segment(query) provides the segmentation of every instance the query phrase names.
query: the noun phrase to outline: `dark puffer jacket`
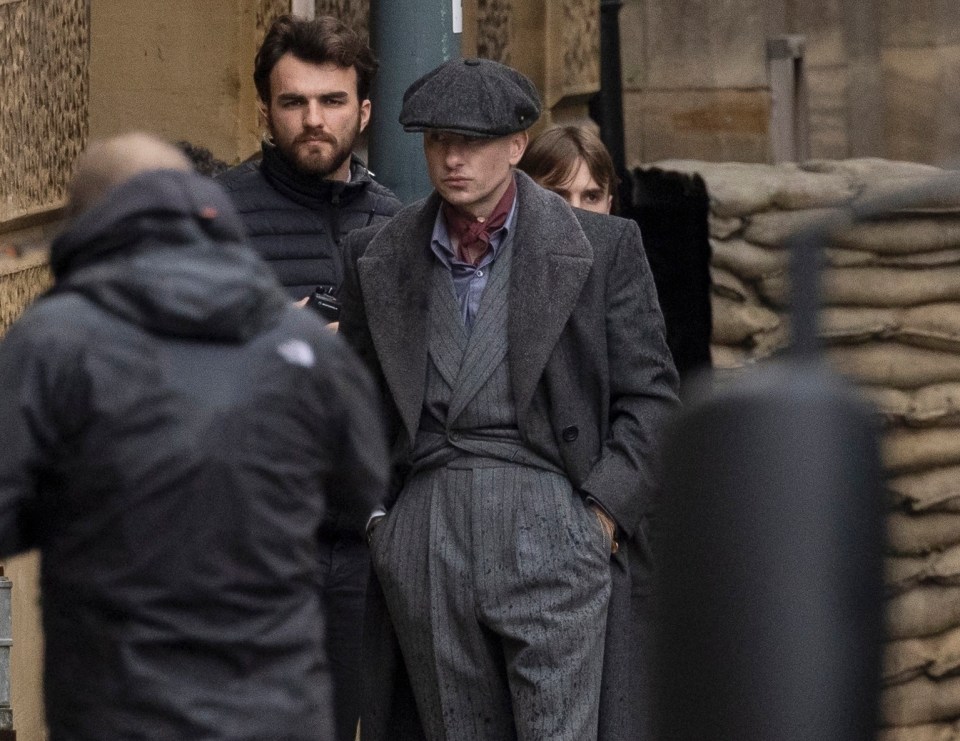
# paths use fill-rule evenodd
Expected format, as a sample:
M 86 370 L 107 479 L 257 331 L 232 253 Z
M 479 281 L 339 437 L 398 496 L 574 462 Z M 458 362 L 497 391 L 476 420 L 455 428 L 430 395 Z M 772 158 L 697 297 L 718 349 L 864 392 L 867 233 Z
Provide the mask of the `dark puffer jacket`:
M 342 236 L 353 230 L 385 221 L 400 209 L 401 203 L 390 190 L 373 180 L 370 173 L 355 156 L 351 163 L 351 179 L 348 183 L 299 173 L 271 144 L 263 143 L 263 158 L 257 162 L 246 162 L 223 173 L 217 180 L 228 192 L 246 229 L 252 246 L 267 260 L 291 298 L 298 299 L 311 294 L 318 285 L 339 287 L 344 273 L 339 246 Z
M 360 527 L 380 499 L 385 480 L 385 452 L 367 378 L 359 363 L 312 313 L 292 308 L 268 267 L 242 243 L 241 228 L 223 191 L 211 181 L 185 172 L 158 171 L 141 175 L 113 190 L 104 202 L 83 214 L 52 246 L 55 289 L 32 305 L 0 346 L 0 557 L 38 546 L 41 551 L 47 713 L 51 740 L 160 739 L 329 739 L 329 682 L 323 648 L 323 620 L 317 585 L 316 534 L 329 498 Z

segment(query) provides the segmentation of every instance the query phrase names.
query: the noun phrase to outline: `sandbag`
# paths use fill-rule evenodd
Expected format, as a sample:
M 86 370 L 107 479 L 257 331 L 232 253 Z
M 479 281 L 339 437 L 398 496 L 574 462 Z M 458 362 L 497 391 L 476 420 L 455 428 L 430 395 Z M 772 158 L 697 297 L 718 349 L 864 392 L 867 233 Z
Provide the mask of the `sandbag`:
M 735 347 L 713 343 L 710 348 L 712 361 L 713 366 L 715 370 L 729 370 L 741 368 L 752 362 L 752 357 L 749 351 L 744 348 Z
M 960 511 L 960 466 L 955 465 L 925 471 L 918 473 L 909 473 L 890 478 L 887 483 L 888 490 L 895 496 L 898 503 L 906 506 L 912 511 Z
M 934 552 L 924 556 L 906 556 L 888 557 L 884 559 L 885 586 L 889 594 L 897 594 L 922 584 L 937 584 L 949 586 L 960 586 L 960 546 L 955 546 L 941 552 Z
M 943 174 L 943 170 L 935 166 L 907 161 L 901 161 L 870 157 L 862 157 L 839 160 L 833 159 L 812 159 L 802 162 L 802 168 L 806 171 L 833 174 L 842 174 L 851 178 L 854 182 L 868 184 L 876 182 L 901 181 L 910 178 L 916 179 L 927 178 Z
M 787 317 L 778 317 L 780 321 L 779 327 L 754 335 L 752 339 L 754 346 L 751 352 L 751 359 L 755 361 L 765 359 L 776 353 L 786 349 L 790 344 L 791 336 Z
M 890 338 L 898 328 L 898 314 L 897 309 L 869 307 L 827 307 L 819 313 L 820 327 L 820 336 L 829 342 L 844 343 L 859 343 L 871 339 Z
M 951 546 L 960 545 L 960 513 L 944 512 L 935 512 L 913 513 L 898 511 L 889 514 L 886 521 L 887 529 L 887 547 L 893 553 L 901 555 L 924 555 L 936 550 L 942 550 Z
M 937 679 L 957 672 L 960 667 L 960 625 L 937 635 L 921 638 L 911 638 L 888 642 L 884 647 L 882 678 L 886 684 L 901 683 L 922 675 Z
M 923 581 L 931 562 L 938 554 L 930 554 L 923 556 L 905 556 L 885 557 L 884 562 L 884 585 L 885 591 L 888 596 L 899 594 L 916 587 Z
M 929 636 L 960 626 L 960 587 L 954 586 L 922 585 L 909 591 L 891 598 L 886 603 L 886 629 L 887 637 L 892 640 L 905 638 Z
M 942 302 L 960 301 L 960 267 L 948 267 L 919 270 L 898 270 L 893 268 L 866 267 L 862 268 L 834 268 L 824 271 L 822 286 L 824 303 L 828 305 L 853 305 L 879 307 L 904 307 Z M 789 300 L 788 276 L 784 273 L 764 275 L 760 278 L 758 289 L 761 295 L 775 306 L 784 308 Z
M 831 341 L 841 342 L 862 341 L 869 339 L 891 339 L 917 346 L 960 354 L 960 303 L 939 303 L 910 307 L 905 309 L 870 307 L 828 307 L 821 312 L 821 322 L 822 336 Z
M 720 217 L 746 216 L 775 207 L 786 209 L 803 209 L 838 206 L 850 202 L 859 190 L 850 177 L 843 173 L 830 173 L 824 174 L 804 171 L 794 163 L 783 163 L 775 165 L 762 165 L 746 163 L 721 163 L 687 160 L 664 160 L 652 164 L 661 169 L 700 174 L 705 179 L 711 198 L 711 210 Z
M 918 427 L 941 425 L 960 425 L 960 383 L 947 382 L 935 384 L 914 390 L 905 390 L 876 387 L 864 387 L 863 391 L 890 425 L 904 425 Z
M 743 280 L 752 281 L 768 276 L 780 274 L 786 270 L 788 265 L 788 253 L 782 250 L 771 250 L 754 245 L 741 239 L 712 240 L 712 265 L 728 270 Z
M 865 181 L 864 187 L 856 202 L 860 204 L 885 202 L 887 210 L 894 213 L 928 212 L 935 211 L 942 212 L 957 211 L 960 204 L 960 179 L 951 171 L 935 168 L 929 171 L 910 173 L 902 177 L 872 179 Z
M 916 389 L 942 383 L 952 383 L 960 379 L 960 355 L 941 351 L 909 346 L 894 342 L 877 343 L 861 345 L 843 345 L 827 348 L 827 356 L 837 370 L 864 384 L 904 389 Z
M 928 216 L 915 215 L 910 217 L 889 218 L 861 223 L 832 235 L 831 241 L 834 246 L 876 253 L 901 255 L 940 251 L 960 247 L 960 219 L 954 214 Z
M 715 294 L 739 303 L 750 301 L 755 304 L 759 303 L 753 291 L 738 277 L 728 270 L 715 266 L 710 266 L 711 290 Z
M 946 350 L 960 354 L 960 303 L 937 303 L 911 307 L 901 312 L 900 327 L 895 336 L 903 341 L 923 347 Z
M 836 214 L 836 209 L 806 209 L 790 211 L 768 211 L 755 214 L 747 219 L 747 225 L 743 235 L 746 240 L 752 243 L 768 247 L 782 247 L 790 237 L 802 230 L 815 225 Z
M 942 723 L 891 727 L 878 729 L 876 741 L 960 741 L 960 722 L 952 723 Z
M 960 464 L 960 428 L 952 427 L 935 427 L 937 428 L 891 430 L 884 437 L 882 444 L 883 461 L 888 470 L 894 472 L 904 472 Z
M 933 680 L 925 676 L 921 676 L 905 683 L 886 687 L 882 690 L 880 698 L 880 725 L 911 725 L 955 719 L 960 714 L 960 677 L 951 677 L 937 680 Z
M 709 232 L 711 237 L 717 239 L 726 239 L 737 233 L 742 228 L 744 223 L 743 219 L 736 217 L 721 217 L 711 213 L 708 218 Z
M 712 342 L 724 345 L 753 345 L 753 337 L 758 334 L 776 329 L 780 324 L 780 319 L 775 313 L 761 306 L 731 300 L 723 296 L 714 294 L 712 298 L 713 308 L 713 325 Z
M 905 269 L 912 269 L 960 265 L 960 248 L 902 255 L 890 254 L 882 255 L 871 252 L 833 247 L 827 247 L 824 251 L 827 265 L 834 267 L 891 267 Z

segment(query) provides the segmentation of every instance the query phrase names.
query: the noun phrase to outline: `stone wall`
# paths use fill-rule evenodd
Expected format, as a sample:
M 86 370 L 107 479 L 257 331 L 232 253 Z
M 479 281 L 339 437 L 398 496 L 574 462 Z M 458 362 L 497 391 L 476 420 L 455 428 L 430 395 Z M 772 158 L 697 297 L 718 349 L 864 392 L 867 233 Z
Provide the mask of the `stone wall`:
M 954 163 L 960 153 L 960 42 L 960 17 L 953 3 L 904 0 L 732 0 L 626 0 L 621 14 L 628 162 L 684 157 L 716 161 L 770 162 L 769 124 L 772 99 L 767 69 L 766 40 L 791 33 L 806 37 L 804 64 L 809 100 L 810 150 L 812 157 L 838 159 L 869 156 L 937 164 Z
M 960 185 L 955 177 L 945 186 L 909 199 L 881 217 L 837 233 L 826 246 L 821 331 L 831 363 L 856 382 L 876 407 L 885 427 L 883 446 L 889 531 L 886 562 L 887 632 L 881 707 L 882 741 L 947 741 L 960 737 Z M 929 166 L 867 159 L 773 166 L 676 161 L 656 162 L 663 169 L 701 173 L 710 191 L 714 328 L 712 353 L 721 377 L 772 355 L 788 343 L 788 287 L 785 239 L 794 232 L 852 203 L 862 204 L 903 192 L 913 192 L 946 173 Z
M 85 145 L 87 136 L 89 27 L 86 0 L 14 0 L 0 4 L 0 166 L 0 233 L 13 220 L 55 208 L 62 202 L 73 160 Z

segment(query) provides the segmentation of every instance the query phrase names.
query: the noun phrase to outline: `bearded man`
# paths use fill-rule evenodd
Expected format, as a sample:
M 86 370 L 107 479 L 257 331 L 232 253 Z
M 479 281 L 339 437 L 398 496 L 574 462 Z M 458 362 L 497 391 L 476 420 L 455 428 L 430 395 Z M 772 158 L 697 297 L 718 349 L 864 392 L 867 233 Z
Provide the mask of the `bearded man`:
M 255 59 L 254 80 L 259 98 L 259 109 L 270 135 L 262 144 L 262 159 L 239 164 L 219 177 L 220 184 L 228 191 L 247 229 L 253 247 L 267 260 L 292 298 L 299 300 L 312 294 L 318 286 L 337 290 L 343 274 L 338 246 L 344 234 L 354 229 L 385 221 L 401 207 L 395 195 L 376 181 L 353 151 L 371 116 L 370 87 L 379 64 L 369 46 L 352 30 L 331 16 L 308 21 L 287 15 L 277 19 L 267 33 Z
M 316 291 L 337 292 L 343 272 L 339 243 L 346 232 L 385 221 L 400 208 L 400 201 L 387 189 L 375 181 L 353 150 L 372 114 L 368 95 L 378 64 L 370 48 L 350 29 L 332 16 L 306 20 L 284 15 L 272 23 L 256 56 L 254 74 L 261 114 L 269 132 L 260 161 L 244 163 L 224 173 L 217 181 L 228 191 L 247 230 L 252 246 L 265 258 L 293 300 L 304 300 Z M 359 710 L 359 662 L 362 615 L 369 565 L 366 547 L 356 530 L 348 526 L 339 512 L 333 510 L 320 535 L 325 564 L 319 580 L 327 603 L 328 655 L 332 668 L 337 712 L 337 739 L 353 741 Z

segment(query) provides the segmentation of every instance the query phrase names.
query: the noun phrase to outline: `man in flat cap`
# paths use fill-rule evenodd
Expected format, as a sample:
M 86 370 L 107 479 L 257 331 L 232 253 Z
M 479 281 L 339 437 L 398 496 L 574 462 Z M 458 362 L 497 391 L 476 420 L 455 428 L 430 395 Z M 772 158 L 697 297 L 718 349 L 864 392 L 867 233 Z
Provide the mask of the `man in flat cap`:
M 635 222 L 574 210 L 514 168 L 527 146 L 527 129 L 540 115 L 539 95 L 529 78 L 489 60 L 449 60 L 416 82 L 405 93 L 400 121 L 408 131 L 423 132 L 424 152 L 435 193 L 402 211 L 383 227 L 348 236 L 341 331 L 371 367 L 383 387 L 392 447 L 395 485 L 385 515 L 367 528 L 378 589 L 370 591 L 368 606 L 369 695 L 360 729 L 366 739 L 637 739 L 628 639 L 615 625 L 629 619 L 631 592 L 642 595 L 649 580 L 648 526 L 658 434 L 676 402 L 676 378 L 651 277 Z

